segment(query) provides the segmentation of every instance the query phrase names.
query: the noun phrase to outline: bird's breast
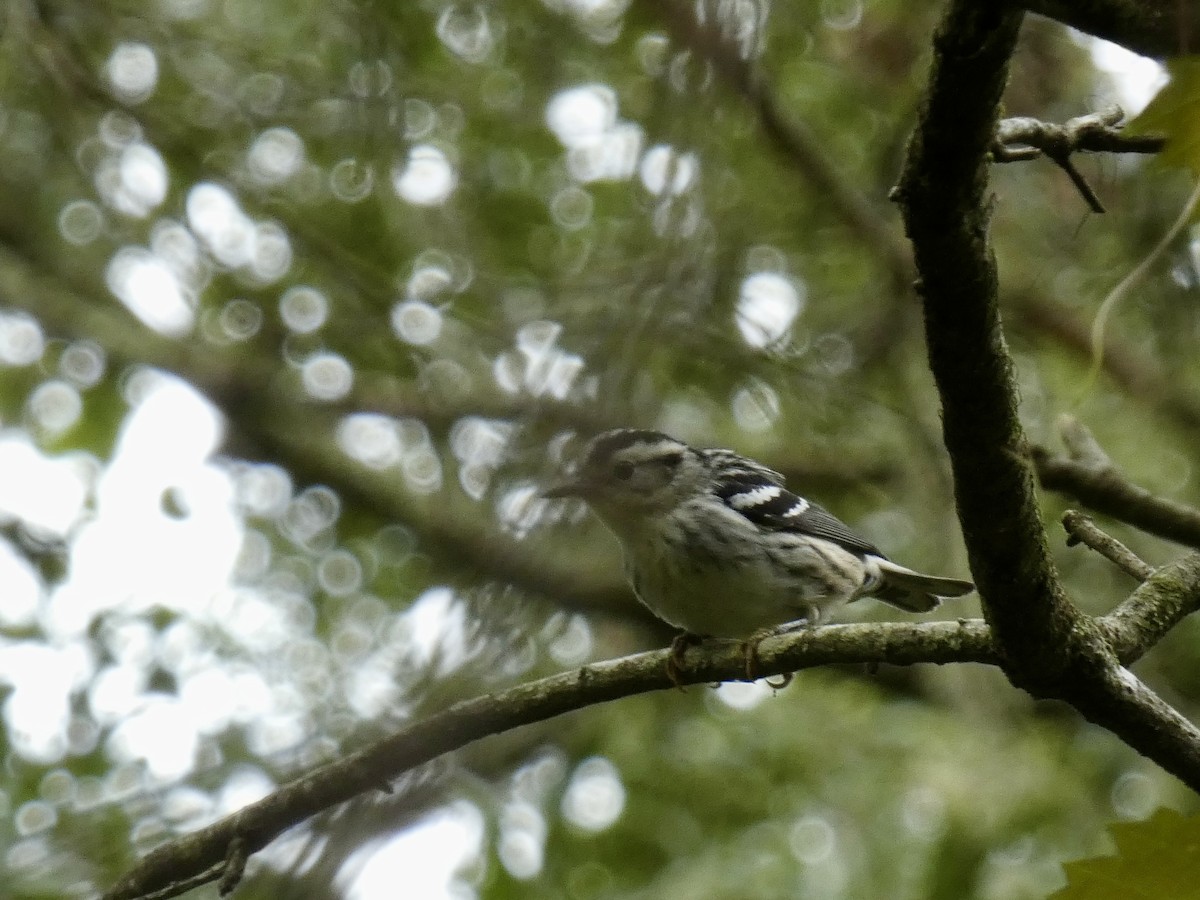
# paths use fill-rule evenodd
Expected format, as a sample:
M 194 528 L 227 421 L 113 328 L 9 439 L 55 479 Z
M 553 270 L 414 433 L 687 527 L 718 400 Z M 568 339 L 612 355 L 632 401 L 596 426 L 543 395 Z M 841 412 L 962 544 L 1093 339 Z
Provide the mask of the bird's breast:
M 795 619 L 797 614 L 787 585 L 774 582 L 763 553 L 750 542 L 732 554 L 726 547 L 681 529 L 658 538 L 623 541 L 626 573 L 637 596 L 657 617 L 678 628 L 696 634 L 732 638 L 744 638 L 761 629 Z

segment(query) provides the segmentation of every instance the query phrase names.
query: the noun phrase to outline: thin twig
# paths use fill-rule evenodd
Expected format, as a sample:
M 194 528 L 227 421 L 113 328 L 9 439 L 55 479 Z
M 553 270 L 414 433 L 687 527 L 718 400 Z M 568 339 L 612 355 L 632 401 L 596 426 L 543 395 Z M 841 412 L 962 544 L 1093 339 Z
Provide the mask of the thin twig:
M 160 888 L 138 895 L 135 900 L 170 900 L 175 897 L 181 896 L 201 886 L 218 880 L 225 869 L 225 862 L 222 860 L 195 874 L 179 880 L 166 883 Z
M 1071 546 L 1081 543 L 1098 552 L 1123 571 L 1139 581 L 1146 581 L 1154 573 L 1154 568 L 1142 560 L 1120 541 L 1100 529 L 1090 517 L 1076 510 L 1067 510 L 1062 517 L 1062 523 L 1068 534 L 1067 546 Z
M 996 162 L 1015 162 L 1034 158 L 1042 152 L 1047 156 L 1066 155 L 1077 152 L 1102 152 L 1151 154 L 1159 152 L 1166 143 L 1162 135 L 1127 135 L 1119 125 L 1125 114 L 1119 106 L 1111 106 L 1100 112 L 1071 119 L 1061 125 L 1023 117 L 1003 119 L 997 125 L 993 155 Z
M 1043 154 L 1063 170 L 1094 212 L 1104 213 L 1105 209 L 1096 193 L 1073 162 L 1072 155 L 1077 152 L 1158 153 L 1165 144 L 1165 139 L 1157 135 L 1125 135 L 1119 126 L 1125 114 L 1120 107 L 1114 105 L 1100 112 L 1074 118 L 1061 125 L 1028 118 L 1010 118 L 998 123 L 991 153 L 994 162 L 1007 163 L 1031 160 Z
M 220 896 L 225 897 L 232 893 L 240 882 L 244 873 L 249 854 L 245 837 L 236 834 L 231 840 L 226 855 L 224 870 L 219 881 L 218 890 Z
M 1098 196 L 1082 174 L 1075 165 L 1070 155 L 1055 155 L 1047 154 L 1048 158 L 1060 167 L 1068 176 L 1091 210 L 1098 214 L 1104 214 L 1106 210 Z

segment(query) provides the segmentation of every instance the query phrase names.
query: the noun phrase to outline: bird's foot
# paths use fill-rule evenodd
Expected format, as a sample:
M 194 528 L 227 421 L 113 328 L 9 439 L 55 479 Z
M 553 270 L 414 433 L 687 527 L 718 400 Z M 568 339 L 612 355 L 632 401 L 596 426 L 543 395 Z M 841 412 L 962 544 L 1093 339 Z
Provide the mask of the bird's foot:
M 675 686 L 682 691 L 684 687 L 681 676 L 685 670 L 684 657 L 688 647 L 699 645 L 703 642 L 704 637 L 687 631 L 683 631 L 675 636 L 670 646 L 670 651 L 666 665 L 666 672 L 668 677 Z
M 745 670 L 748 681 L 759 680 L 760 662 L 757 648 L 763 639 L 815 628 L 820 618 L 819 608 L 807 606 L 804 618 L 777 626 L 760 629 L 752 634 L 749 638 L 742 642 L 742 649 L 745 662 Z M 776 682 L 766 679 L 768 686 L 775 690 L 779 690 L 790 684 L 794 677 L 794 673 L 786 673 L 780 676 L 780 680 Z
M 758 652 L 758 647 L 761 641 L 769 637 L 775 636 L 785 632 L 779 627 L 763 628 L 755 632 L 741 644 L 744 662 L 746 677 L 748 681 L 755 681 L 759 679 L 760 663 Z M 768 678 L 765 683 L 774 690 L 779 690 L 789 685 L 793 677 L 793 673 L 784 673 L 778 682 L 773 682 Z

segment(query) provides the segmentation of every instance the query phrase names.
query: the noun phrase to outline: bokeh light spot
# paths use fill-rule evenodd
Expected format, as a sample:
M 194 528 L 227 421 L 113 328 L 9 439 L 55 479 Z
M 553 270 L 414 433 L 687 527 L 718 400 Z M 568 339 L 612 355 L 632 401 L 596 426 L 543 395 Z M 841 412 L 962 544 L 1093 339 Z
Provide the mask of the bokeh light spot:
M 345 597 L 355 592 L 361 587 L 363 575 L 362 565 L 353 554 L 345 550 L 335 550 L 322 557 L 317 567 L 318 582 L 322 590 L 334 597 Z
M 56 436 L 66 431 L 77 422 L 83 410 L 83 403 L 78 391 L 72 384 L 59 380 L 52 380 L 39 385 L 28 397 L 28 407 L 31 415 L 38 428 L 49 435 Z
M 493 31 L 488 18 L 486 7 L 481 4 L 460 4 L 450 6 L 444 9 L 437 23 L 437 34 L 447 48 L 456 55 L 470 63 L 480 63 L 486 60 L 493 48 L 495 41 Z
M 263 323 L 263 314 L 259 305 L 248 300 L 238 298 L 231 300 L 222 307 L 219 317 L 219 323 L 225 336 L 234 341 L 243 341 L 251 338 L 258 333 Z
M 304 144 L 300 136 L 290 128 L 278 127 L 265 130 L 254 141 L 247 155 L 247 162 L 250 172 L 259 183 L 267 185 L 279 184 L 294 175 L 300 168 L 304 161 Z
M 345 158 L 334 164 L 330 171 L 329 180 L 330 188 L 335 196 L 344 202 L 356 203 L 371 195 L 375 181 L 375 174 L 370 165 L 353 158 Z
M 394 332 L 405 342 L 416 345 L 427 345 L 436 340 L 442 331 L 442 315 L 440 311 L 426 302 L 415 300 L 410 300 L 395 305 L 392 310 L 391 321 Z
M 40 325 L 31 317 L 23 313 L 0 313 L 0 363 L 10 366 L 27 366 L 40 361 L 45 349 L 45 342 Z
M 41 800 L 33 800 L 22 804 L 17 810 L 13 821 L 19 836 L 26 837 L 50 829 L 57 823 L 57 812 L 51 804 Z
M 648 150 L 643 156 L 639 168 L 639 175 L 645 188 L 653 194 L 660 195 L 668 192 L 675 195 L 682 194 L 695 183 L 698 173 L 698 163 L 695 155 L 690 153 L 680 154 L 667 145 L 657 145 Z
M 154 50 L 146 44 L 134 42 L 123 42 L 114 49 L 106 63 L 106 74 L 110 85 L 121 100 L 126 103 L 134 104 L 145 100 L 152 94 L 157 83 L 159 74 L 158 63 Z
M 587 831 L 596 832 L 609 828 L 617 819 L 625 807 L 626 793 L 617 769 L 607 758 L 593 757 L 584 760 L 577 766 L 563 796 L 562 809 L 564 817 L 573 824 Z
M 80 340 L 69 344 L 63 351 L 59 359 L 58 368 L 62 376 L 81 389 L 85 389 L 95 386 L 102 378 L 106 369 L 106 356 L 102 347 L 91 341 Z
M 790 843 L 793 854 L 798 860 L 809 865 L 819 864 L 829 859 L 836 849 L 836 832 L 828 820 L 822 816 L 811 814 L 800 817 L 792 826 L 790 834 Z
M 416 205 L 429 206 L 441 204 L 453 193 L 457 182 L 457 175 L 447 156 L 438 148 L 429 144 L 421 144 L 412 148 L 405 163 L 394 167 L 392 175 L 393 188 L 401 198 Z
M 156 149 L 142 142 L 134 142 L 123 147 L 117 155 L 105 159 L 97 168 L 94 178 L 97 189 L 111 207 L 124 214 L 141 218 L 162 203 L 166 195 L 168 184 L 168 174 L 164 161 Z
M 616 123 L 618 105 L 615 91 L 607 85 L 597 83 L 579 86 L 560 91 L 548 102 L 546 113 L 546 121 L 549 128 L 567 148 L 585 146 L 603 136 Z
M 288 289 L 281 298 L 279 305 L 280 317 L 287 328 L 301 334 L 311 333 L 323 326 L 328 316 L 329 304 L 326 296 L 315 288 L 305 285 L 298 285 Z
M 401 460 L 402 450 L 399 434 L 395 421 L 383 415 L 370 413 L 357 413 L 346 417 L 339 423 L 337 434 L 339 446 L 356 461 L 375 469 L 384 469 L 397 464 Z
M 167 336 L 182 337 L 192 329 L 194 322 L 193 308 L 185 293 L 184 286 L 169 265 L 152 253 L 140 247 L 125 247 L 118 251 L 107 268 L 106 277 L 109 288 L 117 298 L 147 326 Z
M 349 393 L 353 385 L 354 373 L 348 361 L 340 355 L 328 352 L 322 352 L 311 355 L 302 366 L 302 379 L 305 390 L 313 398 L 324 401 L 333 401 L 342 399 Z
M 99 206 L 94 201 L 78 200 L 66 204 L 60 212 L 58 220 L 59 231 L 68 242 L 77 246 L 84 246 L 99 237 L 104 224 L 104 217 Z
M 733 396 L 731 407 L 735 419 L 740 427 L 746 431 L 757 432 L 765 431 L 772 427 L 778 419 L 781 411 L 781 406 L 778 394 L 773 387 L 760 379 L 752 379 L 743 387 L 738 389 Z
M 764 348 L 780 343 L 787 335 L 795 319 L 802 309 L 804 300 L 801 285 L 794 280 L 772 272 L 759 272 L 749 276 L 743 281 L 737 305 L 736 321 L 744 340 L 753 347 Z

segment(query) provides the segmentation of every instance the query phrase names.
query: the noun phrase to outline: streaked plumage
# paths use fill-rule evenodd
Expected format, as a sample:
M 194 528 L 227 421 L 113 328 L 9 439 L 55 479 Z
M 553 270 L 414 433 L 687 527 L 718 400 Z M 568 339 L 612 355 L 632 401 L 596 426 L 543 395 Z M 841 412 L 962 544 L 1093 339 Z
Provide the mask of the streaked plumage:
M 814 625 L 842 604 L 869 595 L 911 612 L 930 611 L 945 597 L 960 596 L 974 590 L 971 582 L 921 574 L 889 561 L 882 552 L 820 506 L 787 490 L 781 474 L 729 450 L 693 448 L 657 431 L 622 429 L 599 434 L 589 445 L 574 481 L 547 492 L 547 496 L 576 496 L 584 499 L 621 542 L 627 575 L 639 599 L 659 618 L 691 634 L 743 639 L 800 619 Z

